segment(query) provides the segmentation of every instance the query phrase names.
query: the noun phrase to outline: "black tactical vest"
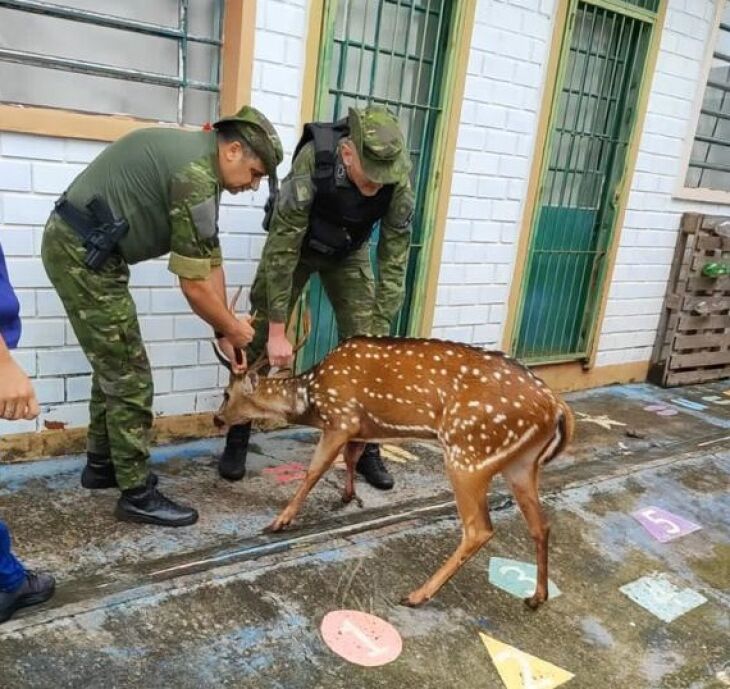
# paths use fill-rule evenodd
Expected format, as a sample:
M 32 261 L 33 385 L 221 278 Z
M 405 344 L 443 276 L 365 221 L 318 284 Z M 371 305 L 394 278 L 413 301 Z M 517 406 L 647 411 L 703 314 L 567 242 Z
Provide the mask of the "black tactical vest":
M 387 214 L 395 185 L 385 185 L 372 197 L 363 196 L 354 184 L 347 179 L 345 169 L 337 154 L 339 140 L 349 134 L 347 118 L 334 123 L 309 123 L 304 126 L 303 133 L 294 153 L 295 157 L 306 143 L 313 140 L 315 148 L 315 167 L 312 180 L 315 188 L 315 193 L 310 213 L 310 225 L 304 245 L 317 252 L 329 256 L 342 257 L 358 249 L 369 239 L 375 224 Z

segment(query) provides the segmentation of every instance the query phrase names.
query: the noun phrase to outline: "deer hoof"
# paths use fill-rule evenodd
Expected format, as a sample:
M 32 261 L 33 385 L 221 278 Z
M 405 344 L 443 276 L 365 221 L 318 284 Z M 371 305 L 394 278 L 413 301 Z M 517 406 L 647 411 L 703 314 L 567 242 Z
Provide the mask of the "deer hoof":
M 403 606 L 413 608 L 417 608 L 422 606 L 428 602 L 429 598 L 414 598 L 410 595 L 405 597 L 400 600 L 399 604 Z
M 525 604 L 528 608 L 532 610 L 536 610 L 545 602 L 546 598 L 542 596 L 536 595 L 523 599 Z
M 282 531 L 289 523 L 288 521 L 284 521 L 277 519 L 269 525 L 262 530 L 266 533 L 274 533 Z

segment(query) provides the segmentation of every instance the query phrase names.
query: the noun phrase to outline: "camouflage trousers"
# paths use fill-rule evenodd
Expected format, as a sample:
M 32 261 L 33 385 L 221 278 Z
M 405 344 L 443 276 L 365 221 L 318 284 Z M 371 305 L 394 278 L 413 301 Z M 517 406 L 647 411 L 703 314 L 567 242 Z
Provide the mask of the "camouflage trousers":
M 129 270 L 127 263 L 118 255 L 113 255 L 98 273 L 84 266 L 85 251 L 78 234 L 53 213 L 47 222 L 42 240 L 42 258 L 47 273 L 60 297 L 77 338 L 93 369 L 87 447 L 88 451 L 111 457 L 120 489 L 128 489 L 143 484 L 147 476 L 152 415 L 153 387 L 151 369 L 141 336 L 135 305 L 128 288 Z
M 356 335 L 370 333 L 375 295 L 374 276 L 369 253 L 368 244 L 344 258 L 335 259 L 308 252 L 302 254 L 294 272 L 289 307 L 288 319 L 307 282 L 313 274 L 317 274 L 325 292 L 332 305 L 336 320 L 339 339 L 343 340 Z M 256 312 L 255 337 L 246 350 L 249 365 L 264 351 L 268 337 L 267 286 L 265 257 L 259 265 L 250 294 L 251 312 Z

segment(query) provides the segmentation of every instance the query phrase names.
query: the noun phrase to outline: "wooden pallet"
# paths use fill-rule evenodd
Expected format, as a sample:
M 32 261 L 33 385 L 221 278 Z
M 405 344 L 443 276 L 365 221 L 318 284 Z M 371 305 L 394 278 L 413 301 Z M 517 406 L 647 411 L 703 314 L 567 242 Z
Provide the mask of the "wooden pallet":
M 714 279 L 702 276 L 702 269 L 707 262 L 730 262 L 730 218 L 688 213 L 683 216 L 668 285 L 663 314 L 659 324 L 657 340 L 654 349 L 649 379 L 665 387 L 705 382 L 730 376 L 730 275 Z

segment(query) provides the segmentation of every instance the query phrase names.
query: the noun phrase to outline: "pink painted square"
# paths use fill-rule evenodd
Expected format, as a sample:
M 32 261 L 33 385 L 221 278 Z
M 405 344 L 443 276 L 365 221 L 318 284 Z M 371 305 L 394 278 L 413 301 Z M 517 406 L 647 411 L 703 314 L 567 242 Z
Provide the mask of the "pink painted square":
M 654 506 L 647 506 L 631 514 L 632 516 L 643 525 L 646 530 L 658 541 L 665 543 L 703 528 L 701 526 L 670 512 Z

